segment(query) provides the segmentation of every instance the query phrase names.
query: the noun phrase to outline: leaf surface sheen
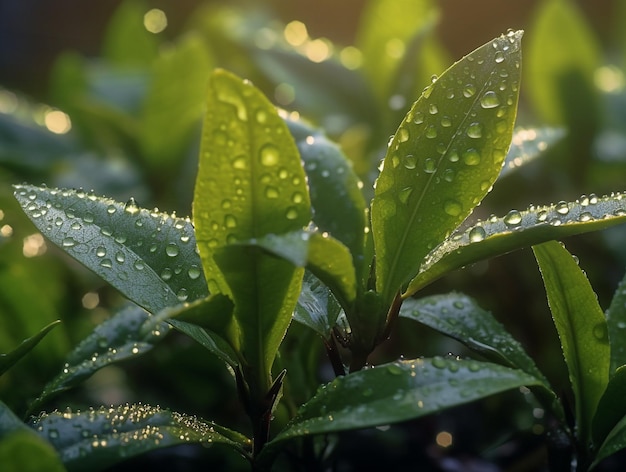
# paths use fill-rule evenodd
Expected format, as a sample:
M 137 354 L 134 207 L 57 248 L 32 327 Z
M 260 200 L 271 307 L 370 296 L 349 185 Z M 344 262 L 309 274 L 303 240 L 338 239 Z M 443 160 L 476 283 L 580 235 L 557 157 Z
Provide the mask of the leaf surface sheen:
M 376 187 L 372 207 L 372 227 L 376 252 L 377 291 L 388 301 L 417 271 L 424 257 L 459 225 L 483 199 L 500 172 L 509 147 L 516 114 L 521 68 L 521 31 L 509 33 L 491 41 L 456 63 L 427 88 L 406 116 L 390 143 Z

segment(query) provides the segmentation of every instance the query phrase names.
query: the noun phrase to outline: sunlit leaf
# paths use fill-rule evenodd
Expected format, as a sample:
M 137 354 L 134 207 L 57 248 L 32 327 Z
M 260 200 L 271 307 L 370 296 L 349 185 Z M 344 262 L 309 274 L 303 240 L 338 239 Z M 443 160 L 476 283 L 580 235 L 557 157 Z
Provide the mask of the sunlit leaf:
M 557 242 L 553 241 L 532 247 L 542 275 L 552 316 L 559 335 L 561 346 L 568 369 L 570 382 L 574 393 L 576 405 L 576 423 L 581 438 L 586 441 L 590 441 L 592 420 L 609 379 L 610 349 L 608 339 L 606 322 L 595 293 L 585 275 L 569 252 Z
M 500 178 L 505 177 L 522 166 L 532 161 L 565 136 L 565 130 L 561 128 L 553 128 L 545 127 L 543 128 L 516 129 L 513 135 L 511 146 L 507 155 L 504 165 L 500 174 Z
M 436 357 L 431 359 L 420 359 L 400 361 L 364 370 L 341 377 L 322 387 L 312 399 L 301 407 L 295 418 L 263 450 L 258 461 L 270 460 L 286 440 L 300 437 L 389 424 L 417 418 L 514 388 L 542 384 L 538 379 L 524 372 L 489 363 L 460 359 Z
M 198 443 L 206 445 L 215 444 L 224 444 L 245 457 L 250 443 L 246 437 L 214 423 L 156 407 L 139 404 L 72 412 L 68 410 L 62 412 L 56 411 L 41 415 L 32 421 L 31 426 L 40 436 L 51 442 L 68 470 L 103 470 L 128 458 L 153 450 L 180 444 Z
M 415 275 L 425 256 L 457 227 L 483 198 L 499 174 L 510 143 L 518 98 L 521 54 L 520 47 L 522 32 L 511 32 L 484 45 L 451 67 L 425 91 L 409 112 L 391 141 L 384 162 L 384 167 L 377 181 L 372 208 L 372 227 L 376 252 L 376 288 L 387 302 Z
M 43 328 L 35 335 L 25 340 L 16 348 L 10 352 L 5 354 L 0 354 L 0 375 L 6 372 L 24 356 L 30 352 L 48 333 L 52 329 L 61 321 L 57 320 Z
M 28 216 L 42 233 L 66 252 L 100 276 L 130 299 L 153 314 L 166 307 L 208 296 L 207 288 L 199 257 L 196 252 L 194 229 L 189 219 L 184 219 L 158 212 L 139 208 L 132 199 L 125 204 L 78 190 L 62 190 L 18 184 L 15 188 L 15 196 Z
M 492 217 L 485 221 L 480 221 L 466 229 L 455 233 L 430 253 L 422 265 L 418 274 L 410 283 L 404 295 L 410 295 L 447 273 L 470 264 L 518 249 L 554 239 L 560 239 L 568 236 L 602 229 L 626 222 L 626 201 L 623 194 L 618 193 L 600 198 L 593 194 L 581 196 L 576 202 L 560 202 L 555 205 L 545 206 L 533 206 L 525 211 L 512 210 L 502 218 Z
M 294 313 L 293 319 L 307 326 L 326 339 L 330 336 L 331 331 L 335 324 L 341 310 L 341 308 L 329 288 L 325 285 L 311 273 L 306 271 L 302 287 Z

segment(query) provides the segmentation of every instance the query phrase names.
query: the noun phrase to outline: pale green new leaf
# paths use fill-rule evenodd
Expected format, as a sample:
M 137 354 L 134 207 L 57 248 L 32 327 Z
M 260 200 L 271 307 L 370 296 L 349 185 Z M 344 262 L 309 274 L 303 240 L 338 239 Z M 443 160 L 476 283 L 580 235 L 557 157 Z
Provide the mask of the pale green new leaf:
M 416 274 L 425 256 L 448 236 L 480 203 L 499 174 L 510 144 L 518 100 L 521 59 L 520 45 L 522 34 L 521 30 L 504 35 L 484 45 L 453 65 L 428 87 L 409 112 L 391 141 L 384 160 L 384 166 L 377 181 L 372 207 L 372 227 L 376 252 L 376 287 L 387 303 Z
M 468 228 L 454 233 L 430 253 L 420 268 L 418 275 L 411 281 L 404 295 L 407 297 L 446 274 L 456 269 L 518 249 L 554 239 L 560 239 L 568 236 L 602 229 L 626 222 L 626 201 L 623 194 L 618 193 L 610 196 L 598 197 L 592 194 L 588 196 L 583 195 L 575 202 L 560 202 L 555 205 L 532 207 L 525 211 L 512 210 L 502 218 L 492 217 L 485 221 L 480 221 Z
M 586 444 L 591 440 L 592 421 L 599 402 L 606 388 L 609 378 L 610 350 L 607 333 L 607 326 L 602 310 L 598 304 L 597 297 L 585 275 L 569 252 L 558 242 L 552 241 L 533 247 L 543 279 L 551 312 L 560 340 L 562 350 L 568 369 L 570 382 L 574 393 L 575 401 L 576 422 L 580 437 Z
M 45 236 L 67 253 L 100 276 L 132 301 L 154 314 L 166 307 L 208 296 L 207 286 L 196 249 L 195 233 L 191 221 L 163 213 L 139 208 L 132 198 L 125 204 L 79 190 L 63 190 L 27 185 L 15 185 L 15 196 L 27 215 Z
M 262 451 L 259 461 L 270 460 L 286 440 L 316 434 L 322 434 L 394 423 L 414 419 L 504 391 L 524 386 L 540 385 L 542 381 L 522 371 L 484 362 L 451 358 L 436 357 L 431 359 L 404 360 L 356 372 L 336 379 L 330 383 L 321 387 L 313 398 L 301 407 L 297 415 Z

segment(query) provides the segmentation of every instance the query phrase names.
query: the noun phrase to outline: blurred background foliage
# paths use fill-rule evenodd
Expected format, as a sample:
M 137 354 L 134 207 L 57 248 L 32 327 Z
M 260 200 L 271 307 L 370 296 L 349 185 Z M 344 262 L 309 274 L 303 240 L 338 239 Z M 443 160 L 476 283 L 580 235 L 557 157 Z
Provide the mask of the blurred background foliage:
M 56 318 L 64 321 L 16 368 L 0 378 L 0 398 L 20 413 L 59 369 L 68 350 L 124 302 L 113 290 L 41 238 L 15 203 L 10 185 L 25 181 L 65 187 L 82 187 L 126 202 L 132 195 L 141 206 L 190 215 L 206 80 L 211 69 L 221 66 L 255 82 L 275 104 L 324 129 L 351 159 L 368 195 L 390 135 L 429 81 L 462 56 L 510 28 L 525 30 L 523 75 L 518 125 L 529 130 L 547 125 L 563 127 L 568 135 L 542 156 L 498 183 L 479 209 L 478 218 L 536 204 L 575 199 L 583 194 L 624 190 L 626 166 L 626 3 L 619 0 L 559 0 L 455 2 L 450 0 L 318 0 L 314 2 L 265 1 L 135 0 L 96 2 L 87 6 L 74 0 L 0 2 L 0 353 L 6 352 Z M 143 359 L 104 369 L 59 402 L 79 407 L 139 400 L 205 416 L 236 428 L 246 428 L 228 371 L 185 337 L 173 335 Z M 514 333 L 556 385 L 565 385 L 563 364 L 536 265 L 530 251 L 523 251 L 461 270 L 428 288 L 428 294 L 457 290 L 475 297 Z M 493 413 L 482 431 L 454 421 L 454 412 L 388 431 L 363 432 L 359 440 L 381 442 L 399 455 L 411 452 L 411 441 L 431 445 L 430 458 L 481 452 L 484 458 L 506 454 L 496 447 L 513 431 L 522 431 L 531 446 L 541 431 L 540 420 L 519 396 L 506 394 L 471 407 L 472 417 Z M 626 266 L 624 227 L 567 240 L 569 250 L 578 256 L 605 308 Z M 283 362 L 307 373 L 292 386 L 303 401 L 313 393 L 318 380 L 330 378 L 319 340 L 300 326 L 292 327 L 283 348 Z M 401 319 L 391 341 L 382 347 L 375 360 L 466 352 L 463 347 Z M 448 449 L 436 443 L 437 433 L 444 430 L 467 438 Z M 357 443 L 346 442 L 338 449 L 346 452 Z

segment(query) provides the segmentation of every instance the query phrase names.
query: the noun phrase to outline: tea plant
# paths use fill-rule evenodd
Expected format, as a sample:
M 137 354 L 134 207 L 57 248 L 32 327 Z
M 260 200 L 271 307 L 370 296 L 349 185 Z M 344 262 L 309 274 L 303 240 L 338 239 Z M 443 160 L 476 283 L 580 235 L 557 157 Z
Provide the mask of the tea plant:
M 254 85 L 220 69 L 211 74 L 191 219 L 140 208 L 132 197 L 125 204 L 84 191 L 17 185 L 14 196 L 42 234 L 124 294 L 134 304 L 101 325 L 70 354 L 62 372 L 48 384 L 30 409 L 35 413 L 55 395 L 74 386 L 103 366 L 149 351 L 172 327 L 190 336 L 229 366 L 242 404 L 251 422 L 251 437 L 215 423 L 141 404 L 87 410 L 44 413 L 24 424 L 3 404 L 0 431 L 10 439 L 19 434 L 45 448 L 51 443 L 67 469 L 100 469 L 149 450 L 189 442 L 226 445 L 250 461 L 253 469 L 267 469 L 294 439 L 409 420 L 514 388 L 530 387 L 576 446 L 581 470 L 623 446 L 621 424 L 611 423 L 597 407 L 599 401 L 614 402 L 620 383 L 607 381 L 607 342 L 590 289 L 580 295 L 596 314 L 582 322 L 577 310 L 585 308 L 564 288 L 571 277 L 576 287 L 586 287 L 577 271 L 558 247 L 550 243 L 536 248 L 576 396 L 576 429 L 566 423 L 563 409 L 551 387 L 517 343 L 496 326 L 480 332 L 471 316 L 489 319 L 469 298 L 455 294 L 419 300 L 411 298 L 420 290 L 454 269 L 516 249 L 624 222 L 626 214 L 622 193 L 604 197 L 584 196 L 575 202 L 533 207 L 465 225 L 465 221 L 490 190 L 502 170 L 513 133 L 521 72 L 521 32 L 510 32 L 477 49 L 433 80 L 403 119 L 389 144 L 368 206 L 361 190 L 362 184 L 338 148 L 306 123 L 281 115 Z M 337 378 L 300 402 L 298 411 L 271 436 L 270 425 L 280 403 L 298 398 L 298 386 L 290 384 L 290 360 L 279 353 L 292 318 L 320 334 Z M 373 351 L 388 338 L 398 316 L 416 319 L 462 340 L 488 360 L 437 357 L 397 361 L 364 370 Z M 591 322 L 594 342 L 579 350 Z M 11 365 L 37 339 L 8 358 Z

